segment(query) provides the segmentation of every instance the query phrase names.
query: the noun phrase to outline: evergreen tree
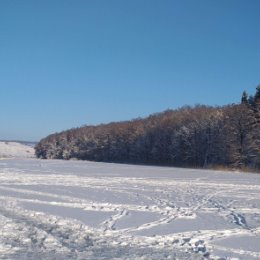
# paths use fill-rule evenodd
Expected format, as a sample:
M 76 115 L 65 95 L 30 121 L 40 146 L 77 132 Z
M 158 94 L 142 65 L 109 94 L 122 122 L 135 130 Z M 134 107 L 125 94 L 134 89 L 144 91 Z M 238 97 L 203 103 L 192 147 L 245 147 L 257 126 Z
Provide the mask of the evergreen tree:
M 255 105 L 255 97 L 252 95 L 250 95 L 248 99 L 249 106 L 250 104 L 253 108 Z
M 244 91 L 242 95 L 241 102 L 243 104 L 248 104 L 248 95 L 246 91 Z
M 256 105 L 260 106 L 260 83 L 256 88 L 256 92 L 254 97 L 254 101 Z

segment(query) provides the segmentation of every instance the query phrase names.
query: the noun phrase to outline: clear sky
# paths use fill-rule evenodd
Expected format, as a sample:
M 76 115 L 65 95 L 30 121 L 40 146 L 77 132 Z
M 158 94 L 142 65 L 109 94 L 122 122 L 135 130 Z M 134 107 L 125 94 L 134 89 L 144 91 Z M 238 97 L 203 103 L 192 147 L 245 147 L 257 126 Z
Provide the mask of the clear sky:
M 220 105 L 239 102 L 243 90 L 255 94 L 255 88 L 260 82 L 260 0 L 254 0 L 68 0 L 0 0 L 0 139 L 38 140 L 51 133 L 86 124 L 96 124 L 141 117 L 170 108 L 177 108 L 186 104 L 192 105 L 199 103 L 213 105 Z

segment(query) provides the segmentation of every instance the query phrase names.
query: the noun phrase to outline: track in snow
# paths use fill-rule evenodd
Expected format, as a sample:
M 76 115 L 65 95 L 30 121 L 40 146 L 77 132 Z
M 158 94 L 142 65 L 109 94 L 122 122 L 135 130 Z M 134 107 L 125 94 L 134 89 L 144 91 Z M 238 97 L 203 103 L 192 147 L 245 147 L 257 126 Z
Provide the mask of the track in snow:
M 33 159 L 0 160 L 0 250 L 0 259 L 92 259 L 182 259 L 238 259 L 253 260 L 260 259 L 260 175 L 254 174 L 228 173 L 200 170 L 193 170 L 162 167 L 150 167 L 87 162 L 37 160 Z

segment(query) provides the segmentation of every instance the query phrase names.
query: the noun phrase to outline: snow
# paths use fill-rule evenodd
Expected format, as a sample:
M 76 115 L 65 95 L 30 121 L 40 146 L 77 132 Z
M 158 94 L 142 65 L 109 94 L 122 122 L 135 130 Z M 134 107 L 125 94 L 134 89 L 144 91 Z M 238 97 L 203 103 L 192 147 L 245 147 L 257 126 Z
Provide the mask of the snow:
M 0 159 L 3 158 L 30 158 L 34 157 L 34 148 L 30 145 L 23 144 L 18 142 L 0 141 Z
M 177 168 L 142 166 L 76 161 L 42 160 L 31 158 L 13 158 L 0 160 L 0 259 L 20 260 L 25 259 L 59 260 L 63 259 L 92 260 L 110 259 L 125 260 L 158 260 L 162 259 L 183 260 L 260 260 L 260 175 L 247 173 L 184 169 Z

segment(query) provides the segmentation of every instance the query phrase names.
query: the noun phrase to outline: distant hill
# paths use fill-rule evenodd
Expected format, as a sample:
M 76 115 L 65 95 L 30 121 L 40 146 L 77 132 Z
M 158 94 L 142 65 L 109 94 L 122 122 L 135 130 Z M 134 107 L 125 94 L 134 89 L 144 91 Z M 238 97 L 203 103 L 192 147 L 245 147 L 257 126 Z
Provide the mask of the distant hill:
M 0 142 L 5 142 L 18 143 L 26 145 L 33 147 L 39 142 L 34 141 L 30 141 L 16 140 L 1 140 L 0 138 Z
M 34 148 L 33 148 L 35 144 L 32 142 L 23 142 L 5 141 L 0 141 L 0 158 L 31 158 L 35 157 L 35 153 Z

